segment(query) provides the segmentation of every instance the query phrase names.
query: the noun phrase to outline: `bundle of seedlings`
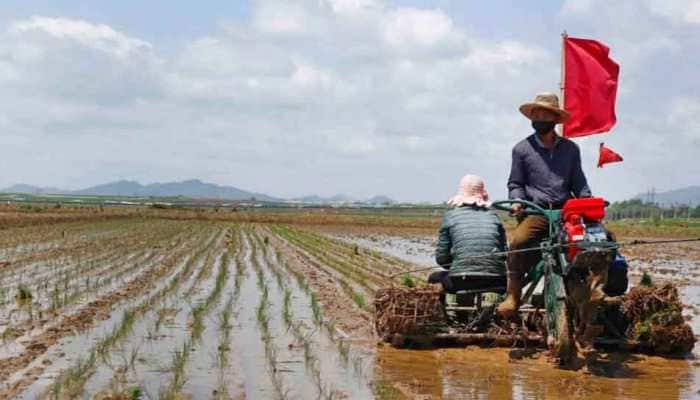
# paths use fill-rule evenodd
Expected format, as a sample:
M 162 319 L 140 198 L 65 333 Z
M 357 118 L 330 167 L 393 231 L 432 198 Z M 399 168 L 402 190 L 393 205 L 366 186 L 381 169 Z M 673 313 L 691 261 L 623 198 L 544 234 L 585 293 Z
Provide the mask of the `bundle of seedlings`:
M 682 315 L 682 307 L 676 286 L 671 284 L 666 284 L 662 286 L 639 286 L 632 288 L 624 298 L 622 306 L 622 312 L 628 323 L 627 337 L 638 342 L 641 349 L 660 354 L 682 354 L 690 352 L 694 348 L 695 339 L 692 329 L 685 321 Z
M 375 328 L 378 335 L 385 339 L 394 334 L 422 333 L 445 320 L 441 302 L 441 289 L 432 285 L 428 287 L 416 287 L 394 286 L 380 289 L 376 291 L 374 301 L 375 317 Z

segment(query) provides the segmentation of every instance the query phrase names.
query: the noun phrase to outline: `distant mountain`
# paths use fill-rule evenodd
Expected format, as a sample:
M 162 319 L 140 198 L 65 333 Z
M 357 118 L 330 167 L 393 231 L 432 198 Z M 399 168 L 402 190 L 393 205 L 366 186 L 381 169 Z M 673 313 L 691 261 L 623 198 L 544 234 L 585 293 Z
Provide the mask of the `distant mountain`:
M 331 197 L 324 197 L 316 195 L 310 195 L 292 199 L 292 201 L 310 204 L 332 204 L 353 203 L 355 200 L 349 196 L 342 194 L 338 194 Z
M 396 202 L 392 199 L 386 196 L 380 195 L 378 195 L 366 200 L 365 199 L 365 203 L 378 205 L 382 205 L 395 204 Z
M 192 179 L 179 182 L 155 183 L 144 185 L 134 180 L 121 180 L 73 191 L 47 187 L 47 188 L 23 184 L 19 184 L 0 190 L 2 192 L 33 194 L 37 195 L 42 194 L 90 195 L 99 196 L 155 197 L 175 197 L 180 196 L 197 199 L 242 200 L 248 200 L 255 199 L 260 201 L 281 202 L 286 200 L 264 194 L 246 191 L 232 186 L 226 186 L 203 182 L 197 179 Z M 335 205 L 350 204 L 362 204 L 377 205 L 396 204 L 394 200 L 386 196 L 378 195 L 365 200 L 359 200 L 344 194 L 337 194 L 330 197 L 326 197 L 315 195 L 306 196 L 294 199 L 291 201 L 309 204 L 331 204 Z
M 50 187 L 40 187 L 31 185 L 23 184 L 16 184 L 7 188 L 0 190 L 0 192 L 14 193 L 37 194 L 55 194 L 64 193 L 67 191 L 56 188 Z
M 690 186 L 664 192 L 658 192 L 653 195 L 653 201 L 663 207 L 669 207 L 673 205 L 686 205 L 690 204 L 695 205 L 700 205 L 700 186 Z M 639 199 L 645 202 L 650 202 L 652 196 L 648 193 L 636 195 L 635 199 Z
M 210 183 L 206 183 L 196 179 L 179 182 L 157 183 L 143 185 L 135 181 L 122 180 L 73 191 L 50 188 L 45 188 L 29 185 L 19 184 L 0 190 L 0 192 L 7 192 L 33 194 L 58 194 L 81 195 L 116 196 L 157 197 L 170 197 L 181 196 L 193 198 L 230 200 L 249 200 L 254 199 L 262 201 L 284 201 L 277 198 L 263 194 L 245 191 L 231 186 L 223 186 Z
M 225 186 L 203 182 L 197 179 L 193 179 L 179 182 L 159 183 L 144 185 L 134 181 L 123 180 L 96 186 L 72 192 L 72 194 L 85 195 L 99 195 L 168 197 L 180 196 L 196 198 L 235 200 L 248 200 L 253 199 L 264 201 L 283 201 L 268 195 L 246 191 L 230 186 Z
M 375 196 L 366 200 L 359 200 L 344 194 L 339 194 L 329 197 L 324 197 L 316 195 L 311 195 L 293 199 L 293 201 L 311 204 L 344 204 L 353 203 L 377 205 L 391 204 L 395 204 L 395 201 L 386 196 Z
M 297 198 L 292 199 L 292 201 L 304 203 L 315 204 L 319 204 L 327 202 L 328 199 L 326 198 L 321 197 L 317 195 L 308 195 L 310 196 L 305 196 L 298 198 Z

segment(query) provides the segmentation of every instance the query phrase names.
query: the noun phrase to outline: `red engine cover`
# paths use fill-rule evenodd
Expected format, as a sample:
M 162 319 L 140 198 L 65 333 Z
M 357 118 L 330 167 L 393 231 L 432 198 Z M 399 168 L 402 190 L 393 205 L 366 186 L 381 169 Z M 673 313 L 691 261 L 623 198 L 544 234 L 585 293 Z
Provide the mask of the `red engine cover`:
M 598 197 L 592 197 L 588 198 L 580 198 L 567 200 L 562 209 L 562 219 L 566 222 L 571 222 L 571 217 L 576 216 L 581 217 L 586 221 L 594 221 L 599 222 L 605 217 L 605 199 Z
M 566 202 L 562 210 L 562 219 L 564 223 L 563 228 L 566 234 L 568 244 L 583 241 L 585 237 L 585 223 L 598 223 L 605 217 L 605 203 L 604 198 L 592 197 L 588 198 L 571 199 Z M 567 248 L 567 260 L 572 261 L 575 255 L 582 250 L 574 246 Z

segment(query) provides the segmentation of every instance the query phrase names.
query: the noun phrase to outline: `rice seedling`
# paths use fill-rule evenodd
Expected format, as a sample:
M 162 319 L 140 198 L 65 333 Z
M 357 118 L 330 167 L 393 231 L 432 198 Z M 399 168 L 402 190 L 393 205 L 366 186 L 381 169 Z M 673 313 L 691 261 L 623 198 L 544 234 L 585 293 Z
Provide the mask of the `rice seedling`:
M 22 304 L 26 304 L 32 301 L 33 297 L 33 295 L 31 289 L 27 286 L 23 284 L 20 284 L 17 289 L 17 293 L 15 297 L 18 303 Z
M 194 341 L 198 341 L 201 337 L 204 328 L 203 319 L 204 315 L 209 311 L 213 303 L 219 298 L 228 277 L 230 257 L 225 256 L 223 258 L 216 278 L 215 287 L 203 302 L 197 305 L 192 311 L 192 337 Z
M 49 394 L 52 399 L 75 398 L 79 393 L 79 389 L 88 377 L 89 373 L 93 369 L 97 359 L 95 351 L 91 351 L 87 357 L 78 360 L 75 366 L 62 373 L 60 376 L 55 379 Z
M 284 321 L 286 326 L 290 326 L 292 318 L 291 308 L 291 292 L 288 288 L 284 288 L 283 309 L 282 313 L 283 317 L 283 321 Z
M 180 391 L 186 382 L 185 367 L 191 353 L 192 348 L 192 344 L 190 340 L 185 340 L 180 349 L 176 349 L 173 354 L 170 371 L 172 375 L 170 382 L 164 391 L 159 394 L 158 398 L 161 400 L 173 400 L 178 399 Z
M 413 277 L 407 274 L 401 276 L 401 283 L 402 285 L 410 288 L 414 288 L 416 285 L 416 283 Z

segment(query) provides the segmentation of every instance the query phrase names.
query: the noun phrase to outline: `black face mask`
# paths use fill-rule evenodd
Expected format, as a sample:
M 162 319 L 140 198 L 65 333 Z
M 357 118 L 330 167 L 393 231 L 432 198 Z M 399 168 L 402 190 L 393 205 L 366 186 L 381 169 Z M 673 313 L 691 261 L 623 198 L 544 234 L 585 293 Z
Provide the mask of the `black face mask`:
M 541 121 L 533 120 L 532 122 L 532 126 L 536 133 L 541 135 L 546 134 L 553 130 L 556 124 L 555 122 L 549 121 Z

